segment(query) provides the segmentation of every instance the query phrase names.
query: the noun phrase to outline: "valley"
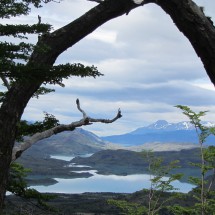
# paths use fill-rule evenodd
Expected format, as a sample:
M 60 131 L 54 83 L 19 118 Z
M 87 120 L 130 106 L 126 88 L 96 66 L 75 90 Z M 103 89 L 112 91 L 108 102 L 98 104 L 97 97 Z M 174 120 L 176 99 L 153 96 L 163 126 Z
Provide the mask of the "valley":
M 37 189 L 42 192 L 43 187 L 50 188 L 48 192 L 53 196 L 56 191 L 52 188 L 59 187 L 64 180 L 68 181 L 66 185 L 66 191 L 60 192 L 58 190 L 56 198 L 48 202 L 59 211 L 57 214 L 75 214 L 79 212 L 86 214 L 95 214 L 99 213 L 108 214 L 121 214 L 118 208 L 107 204 L 107 200 L 111 198 L 119 200 L 126 200 L 135 202 L 142 201 L 147 201 L 145 197 L 148 191 L 143 189 L 146 182 L 142 181 L 142 185 L 131 192 L 128 189 L 129 186 L 136 183 L 136 178 L 149 174 L 148 167 L 148 162 L 141 151 L 150 150 L 154 151 L 154 156 L 163 158 L 164 166 L 174 160 L 179 160 L 179 167 L 170 173 L 184 173 L 185 176 L 180 181 L 184 183 L 188 181 L 189 176 L 200 176 L 199 169 L 190 165 L 191 162 L 196 163 L 200 163 L 200 151 L 197 144 L 193 141 L 181 142 L 176 138 L 175 142 L 168 141 L 168 134 L 165 141 L 149 142 L 142 143 L 134 141 L 136 137 L 140 138 L 150 136 L 157 137 L 164 132 L 163 137 L 169 132 L 173 134 L 178 131 L 168 126 L 166 122 L 162 121 L 151 126 L 142 128 L 120 137 L 123 142 L 117 141 L 110 142 L 104 137 L 99 137 L 92 133 L 81 129 L 77 129 L 71 132 L 63 132 L 52 137 L 39 142 L 24 153 L 17 161 L 25 167 L 32 170 L 27 177 L 28 185 Z M 75 188 L 81 185 L 83 189 L 81 193 L 73 188 L 72 182 L 69 186 L 69 180 L 73 180 L 73 182 L 77 182 L 86 181 L 87 186 L 95 186 L 99 189 L 99 183 L 108 190 L 102 191 L 86 192 L 83 184 L 79 185 L 75 183 Z M 132 179 L 126 186 L 125 190 L 117 190 L 124 183 L 117 182 L 113 182 L 115 186 L 114 190 L 109 190 L 105 180 L 110 181 L 113 176 L 116 178 L 131 178 L 135 176 L 135 180 Z M 7 200 L 15 205 L 23 204 L 27 209 L 29 206 L 29 202 L 25 202 L 17 197 L 8 195 Z M 192 130 L 186 123 L 182 123 L 183 127 L 181 131 L 185 132 L 188 128 Z M 9 202 L 7 211 L 16 210 Z M 184 199 L 189 198 L 189 203 L 192 205 L 191 196 L 184 194 Z M 34 207 L 34 214 L 40 214 L 41 210 Z M 127 136 L 135 136 L 127 145 L 126 141 L 130 140 Z M 187 204 L 186 200 L 180 200 L 180 205 Z M 90 182 L 98 177 L 100 181 Z M 168 196 L 173 194 L 167 194 Z
M 145 150 L 150 150 L 154 152 L 156 157 L 162 157 L 164 160 L 164 164 L 168 164 L 173 160 L 180 160 L 179 166 L 181 167 L 174 171 L 183 173 L 187 176 L 182 179 L 185 183 L 190 175 L 196 176 L 200 174 L 197 168 L 191 167 L 189 163 L 191 162 L 195 163 L 200 162 L 198 145 L 194 140 L 189 142 L 188 138 L 193 137 L 188 135 L 187 142 L 179 142 L 182 140 L 176 134 L 174 142 L 168 141 L 169 135 L 174 136 L 175 133 L 182 134 L 181 132 L 194 132 L 194 128 L 187 122 L 173 123 L 169 123 L 163 120 L 159 120 L 151 125 L 137 129 L 127 134 L 117 136 L 121 141 L 115 141 L 111 142 L 107 141 L 108 138 L 116 140 L 116 136 L 107 137 L 99 137 L 92 133 L 83 129 L 79 128 L 74 131 L 69 132 L 69 131 L 54 135 L 37 143 L 24 153 L 22 157 L 18 159 L 19 163 L 32 170 L 28 177 L 29 184 L 34 185 L 47 185 L 57 183 L 53 178 L 85 178 L 93 176 L 87 171 L 92 170 L 96 170 L 98 174 L 104 175 L 108 175 L 112 174 L 117 175 L 146 174 L 148 173 L 148 164 L 141 152 Z M 155 142 L 147 142 L 142 144 L 136 139 L 142 139 L 143 143 L 150 135 L 151 139 L 161 137 L 161 134 L 165 139 Z M 74 158 L 72 161 L 55 159 L 52 156 L 54 155 L 67 156 Z M 93 154 L 89 157 L 81 157 L 86 154 Z M 76 165 L 70 165 L 71 163 L 75 163 Z M 130 141 L 128 136 L 132 137 Z M 182 135 L 184 139 L 186 135 Z

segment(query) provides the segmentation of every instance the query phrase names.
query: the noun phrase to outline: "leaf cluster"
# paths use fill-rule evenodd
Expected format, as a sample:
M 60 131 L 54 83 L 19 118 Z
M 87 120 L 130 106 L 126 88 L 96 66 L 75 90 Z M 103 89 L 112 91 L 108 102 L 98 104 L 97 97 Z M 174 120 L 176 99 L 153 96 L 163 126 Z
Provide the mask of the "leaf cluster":
M 142 154 L 147 160 L 148 162 L 148 168 L 150 175 L 152 175 L 151 181 L 152 185 L 151 183 L 153 189 L 158 190 L 163 192 L 176 190 L 177 189 L 173 187 L 172 182 L 174 182 L 176 180 L 180 180 L 183 176 L 184 175 L 180 173 L 174 174 L 171 173 L 173 169 L 179 168 L 179 160 L 175 160 L 165 165 L 164 163 L 164 159 L 160 157 L 155 157 L 154 153 L 149 151 L 143 151 Z
M 46 209 L 52 209 L 47 205 L 46 201 L 50 200 L 55 198 L 56 196 L 53 195 L 43 194 L 34 189 L 28 188 L 26 180 L 27 173 L 28 173 L 32 170 L 24 168 L 21 164 L 16 163 L 12 163 L 10 167 L 9 178 L 6 189 L 13 194 L 26 199 L 33 199 L 37 201 L 38 205 L 42 206 Z
M 131 203 L 124 200 L 118 200 L 110 199 L 109 201 L 108 199 L 108 204 L 113 205 L 117 207 L 122 210 L 122 214 L 127 215 L 146 215 L 147 213 L 147 208 L 145 206 L 141 206 L 140 204 L 135 203 Z
M 45 33 L 50 32 L 51 28 L 51 25 L 47 24 L 40 23 L 31 25 L 25 24 L 20 24 L 14 25 L 8 24 L 4 25 L 0 24 L 0 36 L 10 36 L 17 37 L 21 39 L 27 39 L 27 37 L 20 36 L 20 34 L 24 35 L 29 34 L 34 34 Z
M 29 61 L 30 57 L 33 52 L 40 53 L 45 53 L 51 49 L 48 46 L 42 42 L 39 42 L 35 45 L 27 42 L 19 41 L 23 39 L 28 39 L 28 34 L 37 34 L 40 41 L 41 35 L 45 35 L 50 34 L 51 26 L 48 24 L 41 23 L 41 17 L 38 16 L 38 23 L 30 25 L 28 24 L 0 24 L 0 36 L 9 37 L 15 37 L 19 39 L 17 43 L 13 42 L 4 41 L 0 42 L 0 78 L 5 77 L 11 86 L 15 81 L 25 82 L 32 82 L 37 81 L 41 83 L 48 84 L 57 84 L 63 87 L 63 79 L 66 79 L 72 76 L 87 77 L 96 77 L 102 75 L 95 66 L 84 66 L 83 64 L 79 63 L 60 65 L 55 66 L 30 62 Z M 37 8 L 42 7 L 42 3 L 47 3 L 54 0 L 2 0 L 0 3 L 0 14 L 1 18 L 9 18 L 13 16 L 28 15 L 30 11 L 32 5 Z M 0 97 L 4 97 L 4 93 L 1 93 Z M 36 94 L 37 98 L 39 90 Z M 48 92 L 46 89 L 46 93 Z
M 23 1 L 17 0 L 1 0 L 0 3 L 0 18 L 8 18 L 23 15 L 27 15 L 31 11 L 30 6 L 32 5 L 37 8 L 41 7 L 42 5 L 42 3 L 48 3 L 54 0 L 21 0 Z
M 188 107 L 187 106 L 177 105 L 176 107 L 182 110 L 184 115 L 185 115 L 189 118 L 190 122 L 191 123 L 195 126 L 197 135 L 199 140 L 199 144 L 201 155 L 201 163 L 191 163 L 191 165 L 199 167 L 201 172 L 201 178 L 191 177 L 190 178 L 190 182 L 197 185 L 197 186 L 193 191 L 193 197 L 198 201 L 195 205 L 195 210 L 199 212 L 203 215 L 208 214 L 213 214 L 215 210 L 215 200 L 214 202 L 215 193 L 213 189 L 212 191 L 212 186 L 214 185 L 215 181 L 215 147 L 213 146 L 207 147 L 209 148 L 204 148 L 203 144 L 205 143 L 206 139 L 209 135 L 215 135 L 215 127 L 208 127 L 203 125 L 201 121 L 201 117 L 205 115 L 207 111 L 201 111 L 197 113 L 193 111 Z M 207 180 L 206 178 L 206 174 L 210 175 Z
M 42 121 L 37 121 L 34 123 L 30 123 L 25 120 L 21 120 L 18 126 L 17 137 L 17 141 L 23 141 L 24 136 L 30 136 L 36 133 L 44 131 L 59 125 L 59 120 L 56 119 L 54 115 L 44 112 L 44 120 Z

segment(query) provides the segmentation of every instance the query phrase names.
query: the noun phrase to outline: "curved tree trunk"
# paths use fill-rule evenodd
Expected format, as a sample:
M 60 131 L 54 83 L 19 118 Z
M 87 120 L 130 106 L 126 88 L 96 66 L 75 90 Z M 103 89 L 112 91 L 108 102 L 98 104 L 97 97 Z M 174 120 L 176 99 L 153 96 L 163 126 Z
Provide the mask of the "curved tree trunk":
M 209 17 L 205 16 L 205 15 L 199 6 L 196 5 L 193 1 L 189 0 L 156 0 L 151 2 L 156 2 L 165 12 L 169 14 L 179 30 L 186 36 L 192 45 L 195 51 L 200 58 L 211 81 L 215 86 L 215 28 L 212 22 Z
M 72 46 L 100 26 L 109 20 L 127 13 L 134 8 L 139 6 L 128 0 L 108 0 L 98 5 L 76 20 L 60 29 L 50 34 L 42 36 L 38 41 L 38 45 L 45 45 L 50 48 L 44 53 L 35 51 L 32 55 L 29 64 L 33 63 L 40 64 L 53 65 L 58 56 L 68 48 Z M 29 80 L 29 81 L 15 83 L 8 92 L 0 110 L 0 214 L 3 207 L 5 193 L 9 168 L 12 156 L 12 151 L 14 144 L 16 133 L 17 125 L 28 102 L 37 89 L 38 89 L 43 82 L 43 80 L 38 80 L 34 79 L 34 81 Z
M 58 56 L 68 48 L 71 47 L 87 35 L 106 22 L 121 15 L 130 13 L 129 11 L 139 6 L 133 3 L 132 0 L 106 0 L 76 20 L 51 34 L 42 36 L 37 44 L 46 44 L 50 48 L 44 53 L 34 52 L 31 57 L 29 63 L 35 63 L 40 64 L 53 65 Z M 190 41 L 199 57 L 200 57 L 209 76 L 212 82 L 215 84 L 215 30 L 213 25 L 208 20 L 196 4 L 193 3 L 192 0 L 145 0 L 143 4 L 150 3 L 156 3 L 166 11 L 171 17 L 179 29 Z M 0 213 L 3 206 L 7 177 L 13 149 L 16 133 L 16 127 L 28 102 L 34 93 L 40 86 L 43 82 L 43 80 L 33 81 L 18 82 L 13 85 L 8 92 L 0 110 Z

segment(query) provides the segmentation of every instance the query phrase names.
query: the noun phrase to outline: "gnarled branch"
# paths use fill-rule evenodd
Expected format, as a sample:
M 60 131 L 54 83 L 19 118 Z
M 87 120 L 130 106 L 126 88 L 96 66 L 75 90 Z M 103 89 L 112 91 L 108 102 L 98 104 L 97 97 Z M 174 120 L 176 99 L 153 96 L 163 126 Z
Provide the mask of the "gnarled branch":
M 71 123 L 66 125 L 62 124 L 54 127 L 45 131 L 38 133 L 35 134 L 29 137 L 19 145 L 14 147 L 13 150 L 12 158 L 12 162 L 16 160 L 17 158 L 21 156 L 21 154 L 29 148 L 34 144 L 41 140 L 49 137 L 55 134 L 65 131 L 72 131 L 76 128 L 79 127 L 93 124 L 95 122 L 108 123 L 112 123 L 118 119 L 122 117 L 121 111 L 119 108 L 117 115 L 112 119 L 97 119 L 89 117 L 88 117 L 86 113 L 81 109 L 79 99 L 76 100 L 77 108 L 83 115 L 83 117 L 81 120 L 77 121 Z

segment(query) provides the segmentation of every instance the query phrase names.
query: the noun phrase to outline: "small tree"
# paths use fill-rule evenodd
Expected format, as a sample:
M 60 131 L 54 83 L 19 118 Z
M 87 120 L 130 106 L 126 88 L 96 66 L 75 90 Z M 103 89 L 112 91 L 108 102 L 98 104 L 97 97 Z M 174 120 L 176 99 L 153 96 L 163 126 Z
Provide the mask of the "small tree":
M 148 168 L 150 176 L 150 181 L 151 181 L 149 190 L 148 199 L 148 210 L 147 214 L 152 215 L 157 214 L 158 211 L 165 205 L 170 201 L 179 196 L 179 194 L 175 193 L 174 193 L 167 198 L 162 199 L 164 193 L 178 190 L 172 185 L 173 182 L 182 178 L 183 174 L 179 173 L 175 174 L 171 174 L 172 170 L 179 167 L 178 165 L 179 161 L 177 160 L 171 162 L 167 165 L 163 165 L 163 159 L 158 157 L 155 157 L 153 152 L 147 151 L 142 154 L 145 156 L 148 162 Z
M 148 164 L 148 171 L 150 178 L 150 185 L 149 190 L 145 192 L 147 196 L 145 203 L 139 204 L 134 203 L 130 203 L 126 201 L 110 200 L 108 202 L 116 206 L 122 210 L 124 214 L 131 215 L 154 215 L 158 213 L 163 207 L 167 206 L 167 203 L 176 198 L 180 196 L 180 194 L 175 192 L 168 196 L 164 195 L 168 192 L 176 191 L 177 190 L 172 184 L 173 182 L 182 178 L 183 174 L 180 173 L 176 174 L 172 174 L 171 171 L 179 166 L 177 165 L 179 161 L 175 160 L 166 165 L 164 165 L 163 159 L 159 157 L 155 157 L 154 153 L 150 151 L 143 151 L 142 153 L 143 157 L 147 160 Z
M 90 117 L 81 109 L 79 100 L 77 99 L 76 103 L 79 111 L 83 114 L 83 119 L 68 125 L 60 125 L 54 118 L 47 114 L 43 123 L 36 122 L 33 126 L 24 121 L 20 121 L 21 116 L 27 103 L 31 97 L 38 97 L 44 94 L 55 91 L 44 86 L 47 84 L 57 84 L 63 87 L 63 79 L 73 76 L 86 77 L 97 77 L 103 75 L 93 66 L 85 66 L 79 63 L 52 66 L 54 65 L 54 59 L 51 64 L 43 61 L 44 57 L 37 61 L 34 59 L 41 55 L 45 56 L 53 48 L 41 40 L 51 34 L 52 27 L 48 24 L 44 23 L 39 15 L 38 20 L 36 24 L 0 24 L 0 37 L 7 38 L 0 41 L 0 77 L 2 80 L 5 91 L 0 92 L 0 180 L 0 214 L 2 209 L 7 183 L 10 166 L 11 162 L 15 160 L 26 150 L 33 144 L 42 139 L 66 130 L 73 130 L 77 127 L 85 125 L 89 125 L 95 122 L 111 123 L 121 117 L 121 111 L 119 110 L 117 115 L 113 120 L 103 119 L 95 119 Z M 4 18 L 5 22 L 12 17 L 17 17 L 21 15 L 28 15 L 32 6 L 37 8 L 42 7 L 42 3 L 48 3 L 54 0 L 2 0 L 0 3 L 0 18 Z M 38 41 L 36 45 L 28 42 L 28 36 L 33 34 L 38 37 Z M 22 143 L 14 147 L 15 139 L 21 141 Z M 24 89 L 27 84 L 30 88 L 23 90 L 25 96 L 21 95 L 21 89 Z M 22 139 L 22 135 L 31 135 L 26 139 Z M 8 130 L 10 134 L 5 134 L 4 127 Z M 13 103 L 19 100 L 18 107 Z M 16 117 L 11 116 L 11 112 L 15 113 Z M 14 98 L 9 99 L 12 94 Z M 12 125 L 13 129 L 10 128 L 9 124 Z M 24 101 L 25 105 L 20 102 Z M 11 139 L 10 143 L 6 142 Z M 6 118 L 10 119 L 7 122 Z M 9 104 L 8 108 L 5 107 Z
M 189 119 L 191 124 L 193 124 L 195 128 L 198 138 L 201 158 L 201 162 L 200 164 L 192 163 L 192 165 L 199 167 L 201 172 L 201 177 L 200 179 L 195 177 L 190 177 L 190 181 L 198 186 L 195 190 L 194 188 L 195 193 L 194 197 L 200 202 L 195 205 L 195 209 L 200 208 L 200 211 L 202 215 L 211 214 L 213 214 L 215 209 L 215 200 L 213 199 L 215 196 L 214 190 L 212 190 L 212 185 L 214 184 L 215 180 L 215 147 L 211 146 L 207 148 L 205 148 L 204 144 L 206 140 L 206 138 L 210 135 L 215 135 L 215 127 L 208 127 L 203 125 L 201 121 L 201 117 L 205 115 L 208 111 L 201 111 L 197 113 L 193 111 L 188 107 L 187 106 L 177 105 L 176 107 L 182 110 L 184 115 L 186 115 Z M 209 178 L 207 180 L 206 178 L 207 174 L 211 174 Z
M 17 163 L 12 163 L 11 165 L 7 187 L 7 191 L 8 191 L 15 195 L 30 201 L 32 200 L 36 200 L 37 202 L 37 206 L 40 207 L 45 210 L 55 210 L 47 204 L 46 205 L 46 201 L 50 200 L 56 197 L 55 195 L 50 195 L 41 193 L 36 190 L 32 188 L 29 188 L 26 181 L 26 178 L 27 174 L 32 170 L 24 168 L 23 166 Z

